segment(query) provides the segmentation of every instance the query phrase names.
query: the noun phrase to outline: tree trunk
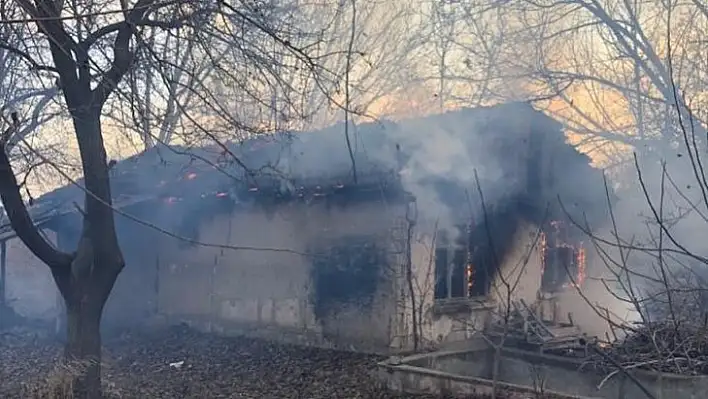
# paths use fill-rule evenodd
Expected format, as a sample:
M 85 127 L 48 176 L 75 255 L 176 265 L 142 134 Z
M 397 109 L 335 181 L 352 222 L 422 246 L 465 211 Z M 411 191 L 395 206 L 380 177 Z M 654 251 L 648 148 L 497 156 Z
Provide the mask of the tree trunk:
M 75 399 L 96 399 L 101 397 L 101 339 L 100 334 L 101 306 L 91 299 L 96 299 L 92 298 L 84 301 L 66 300 L 67 316 L 67 339 L 65 349 L 65 356 L 68 364 L 68 368 L 73 385 L 72 390 Z
M 82 112 L 74 111 L 73 118 L 82 160 L 86 193 L 82 229 L 77 250 L 68 270 L 53 270 L 53 275 L 66 304 L 67 320 L 67 337 L 65 354 L 71 370 L 75 372 L 72 376 L 74 398 L 82 399 L 96 399 L 101 397 L 101 351 L 100 324 L 103 309 L 116 280 L 124 265 L 123 257 L 118 243 L 112 206 L 110 184 L 106 156 L 101 133 L 100 116 L 100 108 L 90 108 Z
M 87 215 L 84 220 L 84 231 L 70 268 L 63 273 L 53 270 L 54 279 L 63 297 L 66 310 L 66 334 L 65 357 L 68 367 L 69 378 L 72 384 L 71 389 L 74 399 L 97 399 L 102 397 L 101 388 L 101 347 L 100 326 L 104 307 L 123 264 L 121 253 L 116 241 L 111 247 L 104 245 L 99 253 L 91 234 L 90 223 Z

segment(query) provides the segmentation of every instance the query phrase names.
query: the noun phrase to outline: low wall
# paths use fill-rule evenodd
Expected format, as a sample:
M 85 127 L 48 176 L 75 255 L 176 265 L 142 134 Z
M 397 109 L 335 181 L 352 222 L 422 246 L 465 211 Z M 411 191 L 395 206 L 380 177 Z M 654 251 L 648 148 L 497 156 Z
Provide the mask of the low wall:
M 504 348 L 499 362 L 498 387 L 522 394 L 543 392 L 553 397 L 586 397 L 616 399 L 637 399 L 646 397 L 638 386 L 622 373 L 617 373 L 608 379 L 606 373 L 598 373 L 580 360 Z M 468 395 L 474 392 L 488 392 L 493 383 L 493 374 L 495 359 L 495 351 L 484 344 L 474 343 L 471 348 L 459 351 L 439 352 L 390 360 L 379 365 L 379 374 L 391 388 L 406 392 L 450 393 L 458 395 Z M 632 375 L 654 394 L 656 398 L 702 399 L 708 391 L 708 376 L 687 376 L 638 370 L 632 370 Z

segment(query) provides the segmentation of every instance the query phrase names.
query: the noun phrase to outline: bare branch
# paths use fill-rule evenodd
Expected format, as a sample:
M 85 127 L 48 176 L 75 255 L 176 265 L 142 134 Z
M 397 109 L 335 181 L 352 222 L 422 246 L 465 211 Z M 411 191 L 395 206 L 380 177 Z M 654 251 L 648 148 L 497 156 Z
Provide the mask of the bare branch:
M 4 149 L 0 153 L 0 197 L 12 227 L 25 245 L 29 248 L 32 253 L 54 270 L 68 270 L 73 259 L 72 255 L 59 251 L 46 241 L 33 221 L 29 214 L 20 192 L 20 188 L 13 171 L 7 154 Z M 19 122 L 15 114 L 13 124 L 9 129 L 16 129 Z M 12 132 L 5 131 L 2 137 L 9 137 Z

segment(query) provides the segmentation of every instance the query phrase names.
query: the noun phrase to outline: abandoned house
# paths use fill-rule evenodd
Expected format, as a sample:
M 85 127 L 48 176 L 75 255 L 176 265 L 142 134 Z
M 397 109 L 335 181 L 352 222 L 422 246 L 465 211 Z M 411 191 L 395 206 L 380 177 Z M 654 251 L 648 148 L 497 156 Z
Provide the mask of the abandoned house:
M 589 159 L 567 144 L 561 125 L 523 102 L 491 107 L 459 110 L 415 120 L 361 124 L 350 128 L 351 146 L 347 146 L 342 125 L 316 132 L 263 136 L 240 143 L 194 149 L 160 146 L 117 163 L 111 171 L 118 230 L 127 264 L 105 309 L 104 328 L 125 327 L 147 322 L 186 323 L 215 332 L 263 335 L 315 345 L 334 346 L 381 352 L 394 352 L 463 339 L 483 327 L 512 296 L 533 303 L 541 292 L 556 292 L 571 284 L 583 284 L 587 249 L 569 219 L 602 220 L 597 205 L 605 199 L 601 172 L 589 166 Z M 56 320 L 62 305 L 47 269 L 32 256 L 4 222 L 2 234 L 2 304 L 27 318 Z M 80 213 L 76 211 L 85 194 L 78 186 L 65 186 L 36 199 L 31 209 L 35 221 L 59 248 L 74 248 L 80 229 Z

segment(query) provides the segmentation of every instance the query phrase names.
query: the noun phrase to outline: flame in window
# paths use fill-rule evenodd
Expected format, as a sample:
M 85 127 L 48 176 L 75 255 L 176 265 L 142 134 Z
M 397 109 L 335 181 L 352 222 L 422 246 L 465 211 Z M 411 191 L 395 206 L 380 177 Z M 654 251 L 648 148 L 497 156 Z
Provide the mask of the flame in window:
M 578 242 L 568 237 L 568 231 L 564 229 L 564 223 L 558 220 L 549 222 L 551 229 L 548 233 L 541 231 L 539 238 L 539 252 L 541 263 L 541 273 L 545 273 L 549 260 L 549 251 L 552 247 L 559 248 L 566 248 L 572 251 L 570 260 L 571 264 L 564 265 L 567 271 L 572 273 L 568 281 L 561 286 L 564 288 L 582 286 L 586 279 L 587 272 L 586 265 L 586 250 L 583 242 Z M 549 238 L 547 234 L 552 234 L 551 242 L 549 244 Z M 566 274 L 568 272 L 562 272 L 562 274 Z

